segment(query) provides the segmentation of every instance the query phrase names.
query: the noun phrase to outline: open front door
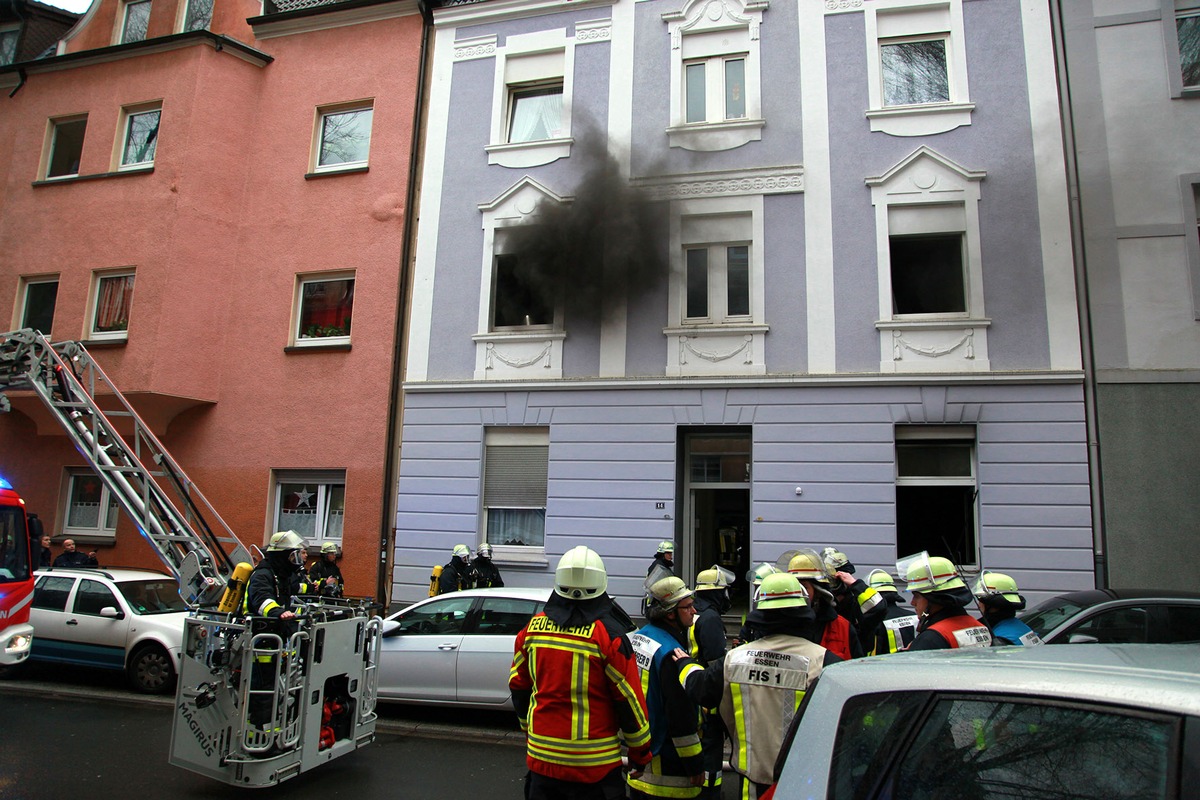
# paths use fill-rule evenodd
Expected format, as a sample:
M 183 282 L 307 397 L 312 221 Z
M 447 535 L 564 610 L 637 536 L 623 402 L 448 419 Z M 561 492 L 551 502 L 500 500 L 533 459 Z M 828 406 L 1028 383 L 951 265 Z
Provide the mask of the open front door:
M 730 613 L 740 615 L 745 609 L 747 594 L 745 575 L 749 568 L 750 534 L 751 436 L 748 428 L 682 430 L 684 463 L 683 478 L 687 512 L 683 529 L 682 555 L 677 553 L 681 577 L 692 586 L 698 572 L 716 564 L 733 572 L 737 581 L 729 593 L 735 605 Z

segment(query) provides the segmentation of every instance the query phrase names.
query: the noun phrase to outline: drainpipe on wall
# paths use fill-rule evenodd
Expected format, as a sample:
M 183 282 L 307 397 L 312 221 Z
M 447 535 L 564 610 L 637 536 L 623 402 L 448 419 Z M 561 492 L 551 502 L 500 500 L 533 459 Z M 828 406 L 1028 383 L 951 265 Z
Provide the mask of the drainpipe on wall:
M 376 598 L 385 608 L 389 606 L 391 589 L 390 556 L 394 551 L 394 539 L 397 492 L 396 478 L 401 445 L 400 434 L 403 409 L 402 389 L 407 348 L 407 321 L 409 314 L 409 287 L 416 236 L 418 184 L 423 164 L 421 156 L 426 120 L 426 100 L 430 73 L 429 62 L 432 56 L 430 45 L 433 24 L 432 11 L 427 0 L 419 0 L 418 5 L 423 21 L 417 91 L 414 106 L 412 146 L 406 194 L 405 234 L 398 280 L 398 303 L 391 374 L 383 487 L 383 517 L 381 521 L 380 556 L 377 572 Z
M 1099 427 L 1097 416 L 1096 383 L 1086 252 L 1079 188 L 1080 183 L 1072 109 L 1062 6 L 1062 0 L 1051 2 L 1051 14 L 1062 120 L 1075 280 L 1081 339 L 1081 351 L 1084 374 L 1083 384 L 1089 471 L 1094 560 L 1094 579 L 1096 588 L 1107 588 L 1109 581 L 1107 558 L 1103 484 Z

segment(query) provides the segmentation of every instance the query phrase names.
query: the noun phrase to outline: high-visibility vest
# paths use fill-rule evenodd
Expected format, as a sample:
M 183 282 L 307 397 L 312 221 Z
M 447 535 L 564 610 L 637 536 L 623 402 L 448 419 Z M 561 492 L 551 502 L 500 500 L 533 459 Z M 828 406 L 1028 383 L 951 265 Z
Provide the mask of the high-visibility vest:
M 980 623 L 968 614 L 962 614 L 943 619 L 928 626 L 927 630 L 935 631 L 947 642 L 950 648 L 971 647 L 987 647 L 991 645 L 992 641 L 991 633 L 986 626 Z

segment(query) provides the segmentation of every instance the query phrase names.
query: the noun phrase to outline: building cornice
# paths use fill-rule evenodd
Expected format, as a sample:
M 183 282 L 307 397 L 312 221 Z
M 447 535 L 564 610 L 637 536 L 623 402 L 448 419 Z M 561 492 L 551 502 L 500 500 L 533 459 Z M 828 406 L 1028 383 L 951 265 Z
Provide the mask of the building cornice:
M 350 2 L 314 6 L 293 11 L 248 18 L 247 22 L 252 28 L 257 39 L 266 39 L 321 30 L 380 21 L 419 14 L 419 0 L 352 0 Z
M 618 0 L 493 0 L 493 2 L 438 8 L 433 9 L 434 23 L 435 27 L 454 26 L 467 23 L 474 24 L 538 16 L 563 11 L 613 6 Z

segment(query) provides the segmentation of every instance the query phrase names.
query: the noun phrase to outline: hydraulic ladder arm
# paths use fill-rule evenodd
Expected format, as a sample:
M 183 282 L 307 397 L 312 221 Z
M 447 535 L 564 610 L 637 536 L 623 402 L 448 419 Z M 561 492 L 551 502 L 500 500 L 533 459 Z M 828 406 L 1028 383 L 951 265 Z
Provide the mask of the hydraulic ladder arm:
M 182 597 L 193 608 L 217 606 L 237 564 L 251 561 L 250 554 L 82 345 L 72 341 L 53 344 L 35 330 L 25 329 L 0 335 L 0 412 L 9 408 L 5 392 L 30 390 L 39 397 L 180 583 Z

